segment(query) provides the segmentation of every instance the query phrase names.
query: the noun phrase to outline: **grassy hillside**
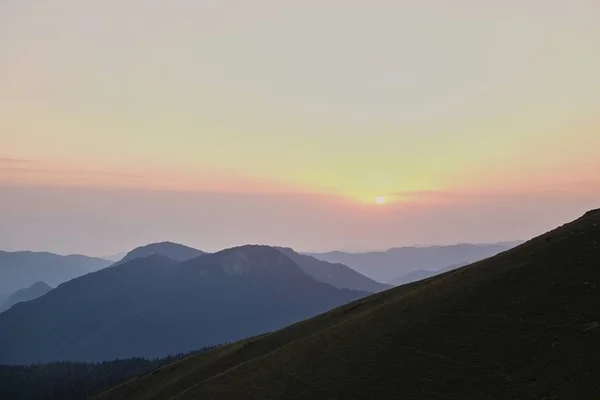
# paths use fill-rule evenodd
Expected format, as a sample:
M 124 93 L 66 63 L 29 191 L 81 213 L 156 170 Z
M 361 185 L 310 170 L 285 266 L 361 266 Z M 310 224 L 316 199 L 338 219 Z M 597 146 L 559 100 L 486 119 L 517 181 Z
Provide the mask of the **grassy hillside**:
M 573 222 L 492 258 L 425 280 L 374 295 L 274 333 L 232 344 L 170 365 L 107 392 L 99 399 L 169 399 L 178 400 L 208 398 L 247 399 L 285 399 L 472 398 L 600 398 L 600 352 L 597 345 L 600 338 L 600 211 L 596 210 Z

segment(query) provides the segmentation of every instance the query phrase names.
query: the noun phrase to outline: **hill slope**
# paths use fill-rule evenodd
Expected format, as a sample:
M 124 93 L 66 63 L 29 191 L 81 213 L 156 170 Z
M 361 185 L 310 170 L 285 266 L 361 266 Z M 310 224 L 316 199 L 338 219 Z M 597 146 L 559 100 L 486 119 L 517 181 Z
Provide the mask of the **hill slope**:
M 169 258 L 175 261 L 186 261 L 197 257 L 206 254 L 205 252 L 191 247 L 171 242 L 160 242 L 138 247 L 127 253 L 117 264 L 123 264 L 138 258 L 148 257 L 155 254 Z
M 318 281 L 329 284 L 340 289 L 348 289 L 364 291 L 374 293 L 391 288 L 391 285 L 383 284 L 375 281 L 365 276 L 342 264 L 322 261 L 310 256 L 300 254 L 289 248 L 277 248 L 299 265 L 302 270 Z
M 425 280 L 376 294 L 273 333 L 233 344 L 166 366 L 155 373 L 126 383 L 100 396 L 101 400 L 132 399 L 159 400 L 164 399 L 181 400 L 205 398 L 248 399 L 354 399 L 415 398 L 444 399 L 487 398 L 598 398 L 600 394 L 600 353 L 597 349 L 600 338 L 600 263 L 600 211 L 594 211 L 575 221 L 492 258 Z
M 454 264 L 438 270 L 419 270 L 413 271 L 409 273 L 396 278 L 390 281 L 389 284 L 394 286 L 398 286 L 410 283 L 432 277 L 461 267 L 467 264 Z
M 299 266 L 278 250 L 264 246 L 246 246 L 205 255 L 180 263 L 159 255 L 135 259 L 127 263 L 99 271 L 65 283 L 41 298 L 25 303 L 20 303 L 0 315 L 0 363 L 19 364 L 64 360 L 77 361 L 98 361 L 134 357 L 159 357 L 232 341 L 280 328 L 366 295 L 368 293 L 339 289 L 316 281 L 301 270 Z
M 10 294 L 22 288 L 27 287 L 39 281 L 43 281 L 49 285 L 55 287 L 62 283 L 72 279 L 101 269 L 110 265 L 110 261 L 102 259 L 78 255 L 63 256 L 51 253 L 26 251 L 12 252 L 0 251 L 0 293 Z
M 42 296 L 52 290 L 52 287 L 43 282 L 37 282 L 27 288 L 24 288 L 17 291 L 8 297 L 8 299 L 4 302 L 0 308 L 0 312 L 10 309 L 13 305 L 18 303 L 32 300 Z
M 463 244 L 444 246 L 414 247 L 399 247 L 380 252 L 355 253 L 337 252 L 307 254 L 313 256 L 317 259 L 333 263 L 340 263 L 348 266 L 360 273 L 379 282 L 389 282 L 393 279 L 419 269 L 426 270 L 439 270 L 453 264 L 467 264 L 487 258 L 514 247 L 522 242 L 504 242 L 488 244 Z

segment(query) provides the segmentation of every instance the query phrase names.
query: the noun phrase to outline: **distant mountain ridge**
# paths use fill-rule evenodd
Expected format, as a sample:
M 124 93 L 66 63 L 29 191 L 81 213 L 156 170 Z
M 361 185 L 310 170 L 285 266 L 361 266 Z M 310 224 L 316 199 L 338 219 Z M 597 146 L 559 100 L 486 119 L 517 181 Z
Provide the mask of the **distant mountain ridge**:
M 121 252 L 123 253 L 118 253 L 114 254 L 106 255 L 99 257 L 99 258 L 114 262 L 117 262 L 121 260 L 126 256 L 128 252 Z
M 467 264 L 454 264 L 442 269 L 433 271 L 429 270 L 417 270 L 401 276 L 394 279 L 389 282 L 390 285 L 397 286 L 403 285 L 414 282 L 419 281 L 431 277 L 459 268 Z
M 595 211 L 506 252 L 443 274 L 367 297 L 272 333 L 236 342 L 164 367 L 155 372 L 129 381 L 99 396 L 97 400 L 130 400 L 259 399 L 263 400 L 320 399 L 595 399 L 600 398 L 600 383 L 595 372 L 600 370 L 600 358 L 596 349 L 600 335 L 598 304 L 600 293 L 600 211 Z
M 373 293 L 388 289 L 392 287 L 391 285 L 380 283 L 369 278 L 340 263 L 331 263 L 319 260 L 313 257 L 301 254 L 290 248 L 280 247 L 273 247 L 289 257 L 306 273 L 318 281 L 329 284 L 340 289 L 349 289 L 369 292 Z M 120 261 L 113 265 L 119 265 L 137 258 L 145 257 L 156 254 L 169 258 L 175 261 L 185 261 L 209 254 L 200 250 L 187 246 L 172 242 L 160 242 L 139 247 L 131 251 Z
M 462 244 L 442 246 L 434 246 L 416 247 L 412 246 L 392 248 L 385 251 L 360 253 L 351 253 L 336 251 L 324 253 L 302 253 L 327 262 L 344 264 L 364 275 L 379 282 L 388 282 L 398 277 L 417 270 L 438 270 L 454 264 L 466 264 L 487 258 L 514 247 L 523 242 L 501 242 L 488 244 Z
M 42 296 L 49 292 L 53 288 L 43 282 L 37 282 L 29 287 L 21 289 L 17 291 L 11 295 L 5 300 L 0 308 L 0 313 L 9 309 L 14 305 L 18 303 L 32 300 Z
M 138 247 L 127 253 L 117 264 L 122 264 L 137 258 L 146 257 L 154 254 L 161 255 L 176 261 L 185 261 L 206 254 L 205 252 L 194 248 L 173 242 L 166 241 L 162 242 L 154 243 Z
M 158 357 L 231 341 L 277 329 L 364 296 L 370 293 L 337 288 L 315 280 L 280 250 L 266 246 L 242 246 L 180 262 L 155 254 L 98 271 L 64 283 L 41 298 L 17 305 L 0 315 L 0 363 L 22 364 L 62 360 L 95 361 L 134 357 Z
M 20 251 L 13 252 L 0 251 L 0 293 L 7 295 L 40 281 L 44 282 L 50 286 L 55 287 L 66 281 L 109 266 L 111 262 L 103 259 L 78 255 L 69 255 L 65 256 L 46 252 Z
M 373 280 L 340 263 L 331 263 L 323 261 L 311 256 L 299 254 L 290 248 L 276 247 L 294 261 L 301 267 L 303 271 L 310 275 L 315 279 L 341 289 L 349 289 L 365 291 L 374 293 L 391 288 L 391 285 L 383 284 Z

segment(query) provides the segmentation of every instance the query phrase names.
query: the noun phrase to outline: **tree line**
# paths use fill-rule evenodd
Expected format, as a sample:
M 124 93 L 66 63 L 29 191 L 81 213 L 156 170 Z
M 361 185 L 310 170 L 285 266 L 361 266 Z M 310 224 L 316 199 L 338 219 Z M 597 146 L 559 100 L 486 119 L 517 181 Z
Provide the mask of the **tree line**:
M 85 400 L 97 395 L 132 378 L 143 375 L 170 363 L 213 348 L 218 346 L 209 346 L 193 352 L 176 354 L 163 358 L 152 359 L 136 358 L 109 361 L 97 363 L 77 362 L 57 362 L 45 364 L 36 364 L 20 366 L 8 365 L 0 365 L 0 399 L 13 400 Z

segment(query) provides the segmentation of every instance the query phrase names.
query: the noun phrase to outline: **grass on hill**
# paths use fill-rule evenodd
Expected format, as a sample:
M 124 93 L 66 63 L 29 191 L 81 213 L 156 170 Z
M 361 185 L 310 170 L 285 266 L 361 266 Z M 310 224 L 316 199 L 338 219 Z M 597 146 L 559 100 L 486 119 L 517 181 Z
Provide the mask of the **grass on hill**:
M 182 360 L 130 381 L 101 395 L 100 400 L 281 399 L 465 399 L 472 398 L 571 399 L 600 399 L 600 276 L 600 210 L 595 210 L 572 222 L 499 255 L 429 279 L 379 293 L 278 331 L 238 342 Z

